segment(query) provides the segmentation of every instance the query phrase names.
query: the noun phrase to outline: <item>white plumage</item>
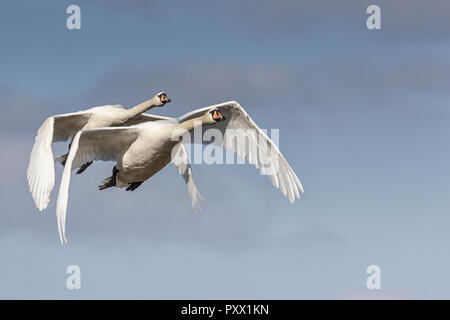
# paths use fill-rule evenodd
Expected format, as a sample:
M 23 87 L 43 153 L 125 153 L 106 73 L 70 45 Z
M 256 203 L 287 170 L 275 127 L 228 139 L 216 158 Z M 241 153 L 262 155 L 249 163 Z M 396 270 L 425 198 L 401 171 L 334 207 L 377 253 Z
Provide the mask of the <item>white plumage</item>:
M 87 129 L 117 125 L 131 125 L 134 121 L 142 119 L 140 114 L 156 106 L 163 106 L 170 101 L 164 92 L 159 92 L 155 97 L 132 108 L 126 109 L 119 105 L 108 105 L 91 108 L 87 110 L 72 113 L 57 115 L 48 118 L 39 129 L 33 146 L 27 171 L 27 178 L 30 191 L 37 207 L 41 211 L 48 207 L 50 199 L 50 195 L 53 188 L 55 179 L 53 154 L 51 144 L 55 142 L 72 140 L 78 131 Z M 165 117 L 146 115 L 145 117 L 146 121 L 151 121 L 164 119 Z M 57 162 L 64 162 L 67 156 L 65 155 L 55 160 Z
M 181 139 L 173 138 L 183 131 L 183 142 L 197 142 L 185 140 L 199 123 L 203 126 L 220 130 L 223 134 L 223 140 L 212 142 L 232 151 L 245 158 L 264 174 L 268 176 L 276 188 L 280 188 L 281 192 L 293 203 L 303 190 L 301 183 L 277 147 L 255 123 L 237 102 L 232 101 L 195 110 L 177 119 L 173 118 L 167 118 L 149 122 L 145 115 L 141 115 L 139 119 L 135 119 L 132 126 L 91 129 L 78 132 L 73 140 L 64 170 L 57 202 L 57 215 L 59 235 L 62 243 L 66 243 L 65 224 L 71 171 L 87 162 L 95 160 L 116 161 L 112 177 L 105 179 L 100 188 L 131 186 L 135 183 L 141 183 L 157 173 L 172 161 L 184 178 L 191 196 L 193 207 L 198 207 L 199 200 L 203 200 L 193 181 L 191 167 Z M 242 138 L 241 134 L 245 135 L 246 130 L 254 131 L 255 135 L 251 135 L 244 139 L 249 139 L 249 143 L 243 146 L 234 140 Z M 177 154 L 176 161 L 173 156 Z
M 300 197 L 300 193 L 304 192 L 302 185 L 295 173 L 289 165 L 286 160 L 272 140 L 261 130 L 242 107 L 236 101 L 231 101 L 191 111 L 177 119 L 180 123 L 196 117 L 202 114 L 207 110 L 213 108 L 217 109 L 228 119 L 213 126 L 219 129 L 224 137 L 222 141 L 212 142 L 231 151 L 246 159 L 250 163 L 260 170 L 261 174 L 267 175 L 275 187 L 280 189 L 283 195 L 287 196 L 290 202 L 293 203 L 295 199 Z M 242 142 L 245 138 L 251 139 L 250 143 L 246 145 L 233 143 L 232 139 Z M 245 132 L 252 132 L 256 133 L 255 135 L 247 134 Z

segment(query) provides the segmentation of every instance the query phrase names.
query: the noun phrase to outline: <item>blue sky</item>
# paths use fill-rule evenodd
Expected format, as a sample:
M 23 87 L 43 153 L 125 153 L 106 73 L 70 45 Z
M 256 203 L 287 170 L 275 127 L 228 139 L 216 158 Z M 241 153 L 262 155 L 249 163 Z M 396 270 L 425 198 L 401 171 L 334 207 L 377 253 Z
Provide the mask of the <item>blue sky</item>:
M 367 1 L 214 1 L 183 2 L 135 1 L 3 1 L 1 5 L 0 100 L 4 120 L 0 135 L 3 150 L 0 192 L 0 298 L 376 298 L 449 298 L 450 196 L 449 100 L 450 66 L 450 5 L 445 1 L 377 1 L 382 13 L 382 30 L 370 31 L 365 26 Z M 147 99 L 163 89 L 174 102 L 154 113 L 177 116 L 195 108 L 237 99 L 262 128 L 280 128 L 280 148 L 306 188 L 303 198 L 292 205 L 252 166 L 194 165 L 194 174 L 199 190 L 208 201 L 199 215 L 193 213 L 185 186 L 174 167 L 168 166 L 132 194 L 119 189 L 98 192 L 97 183 L 110 174 L 112 163 L 97 163 L 83 175 L 72 178 L 67 221 L 68 245 L 62 248 L 57 237 L 55 213 L 56 191 L 44 215 L 37 212 L 27 188 L 25 173 L 36 130 L 48 116 L 105 104 L 123 104 L 126 108 Z M 78 264 L 82 272 L 82 289 L 76 292 L 65 289 L 66 269 L 69 264 Z M 380 265 L 382 289 L 376 292 L 365 289 L 367 265 Z M 82 30 L 66 29 L 66 7 L 75 3 L 81 7 Z M 56 144 L 55 155 L 66 151 L 66 144 Z M 57 182 L 63 171 L 57 166 Z

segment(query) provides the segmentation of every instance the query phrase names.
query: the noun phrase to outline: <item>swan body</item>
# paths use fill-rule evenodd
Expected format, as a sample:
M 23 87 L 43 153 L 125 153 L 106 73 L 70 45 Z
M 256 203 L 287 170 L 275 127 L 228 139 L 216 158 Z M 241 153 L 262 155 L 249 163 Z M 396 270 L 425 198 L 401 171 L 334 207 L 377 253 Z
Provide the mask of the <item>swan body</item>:
M 171 140 L 173 131 L 177 129 L 177 124 L 165 121 L 154 122 L 146 123 L 137 127 L 139 133 L 136 139 L 125 152 L 120 153 L 116 159 L 118 164 L 116 166 L 119 171 L 116 177 L 117 182 L 116 186 L 120 188 L 134 182 L 144 181 L 148 179 L 167 165 L 171 160 L 172 148 L 180 142 Z
M 99 160 L 116 162 L 112 176 L 105 179 L 99 187 L 100 191 L 113 186 L 121 188 L 128 186 L 127 190 L 133 190 L 146 180 L 150 178 L 172 161 L 184 178 L 191 196 L 193 206 L 197 205 L 199 199 L 203 200 L 196 188 L 192 178 L 192 172 L 185 149 L 182 142 L 187 142 L 189 134 L 198 126 L 206 126 L 217 129 L 224 133 L 224 140 L 213 142 L 234 152 L 243 157 L 260 169 L 262 173 L 268 176 L 276 188 L 280 188 L 283 194 L 288 197 L 291 203 L 303 193 L 303 187 L 294 172 L 276 146 L 255 123 L 238 103 L 234 101 L 224 103 L 195 110 L 179 118 L 169 118 L 149 122 L 144 114 L 130 126 L 101 128 L 79 131 L 74 138 L 68 156 L 66 165 L 64 169 L 57 201 L 57 216 L 59 236 L 63 244 L 67 241 L 65 233 L 65 223 L 71 171 L 89 161 Z M 253 147 L 247 148 L 229 142 L 228 129 L 249 129 L 254 130 L 260 135 L 260 139 L 249 141 Z M 264 151 L 270 150 L 270 154 L 264 155 Z
M 164 92 L 160 92 L 151 99 L 132 108 L 126 109 L 119 105 L 108 105 L 95 107 L 82 111 L 72 113 L 57 115 L 48 118 L 39 129 L 33 146 L 27 171 L 27 177 L 29 188 L 37 208 L 41 211 L 48 207 L 50 199 L 50 195 L 54 185 L 54 162 L 66 163 L 67 154 L 60 157 L 54 160 L 51 145 L 54 142 L 67 141 L 72 141 L 78 131 L 102 127 L 126 125 L 129 120 L 130 123 L 139 118 L 142 113 L 154 107 L 163 106 L 170 101 Z M 91 163 L 85 163 L 81 174 Z M 147 116 L 147 121 L 152 121 L 151 116 Z M 156 116 L 152 119 L 161 119 Z

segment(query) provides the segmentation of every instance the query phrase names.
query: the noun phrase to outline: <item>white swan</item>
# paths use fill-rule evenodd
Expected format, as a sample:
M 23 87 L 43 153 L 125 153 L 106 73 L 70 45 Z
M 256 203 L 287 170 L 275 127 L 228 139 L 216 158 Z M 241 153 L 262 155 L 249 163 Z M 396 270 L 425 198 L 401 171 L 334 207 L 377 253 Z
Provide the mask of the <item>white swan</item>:
M 184 133 L 193 131 L 197 125 L 214 127 L 225 133 L 223 141 L 213 141 L 246 158 L 270 178 L 276 188 L 280 188 L 283 194 L 288 196 L 292 204 L 304 189 L 294 172 L 276 146 L 260 129 L 237 102 L 232 101 L 195 110 L 177 119 L 169 119 L 160 121 L 146 122 L 144 117 L 134 126 L 101 128 L 81 131 L 77 133 L 73 141 L 64 170 L 58 196 L 56 212 L 59 236 L 63 244 L 67 241 L 65 233 L 65 224 L 71 169 L 77 168 L 87 162 L 95 160 L 116 161 L 113 171 L 113 175 L 102 182 L 98 189 L 127 186 L 127 190 L 133 190 L 163 168 L 178 154 L 175 163 L 181 173 L 191 170 L 188 162 L 186 153 L 179 137 Z M 256 131 L 259 137 L 250 138 L 250 147 L 243 147 L 230 142 L 229 129 L 251 129 Z M 194 184 L 187 181 L 190 193 L 194 204 L 199 196 Z
M 129 109 L 125 109 L 120 105 L 110 105 L 100 106 L 77 112 L 52 116 L 47 119 L 39 129 L 31 152 L 29 164 L 27 171 L 27 177 L 29 188 L 37 208 L 41 211 L 47 208 L 50 199 L 50 195 L 54 185 L 54 160 L 51 146 L 52 142 L 72 140 L 78 131 L 83 130 L 101 127 L 117 126 L 127 124 L 128 121 L 130 125 L 137 119 L 139 120 L 142 113 L 154 107 L 163 106 L 171 101 L 164 92 L 160 92 L 151 99 Z M 146 121 L 166 119 L 164 117 L 152 116 L 148 115 Z M 66 160 L 67 154 L 56 159 L 55 161 L 64 164 Z M 77 173 L 83 172 L 92 162 L 87 161 Z

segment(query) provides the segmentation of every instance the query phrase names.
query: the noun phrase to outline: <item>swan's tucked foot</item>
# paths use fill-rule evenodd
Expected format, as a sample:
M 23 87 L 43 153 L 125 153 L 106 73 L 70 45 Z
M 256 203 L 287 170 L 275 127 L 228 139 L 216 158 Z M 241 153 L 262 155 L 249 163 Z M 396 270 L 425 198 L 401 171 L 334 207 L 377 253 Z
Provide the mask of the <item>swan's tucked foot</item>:
M 103 190 L 107 188 L 112 187 L 115 185 L 113 177 L 109 177 L 109 178 L 104 179 L 100 185 L 98 186 L 99 190 Z
M 93 162 L 94 161 L 89 161 L 91 162 L 88 162 L 82 165 L 76 173 L 76 174 L 80 174 L 86 170 Z
M 61 163 L 63 167 L 64 166 L 65 166 L 66 161 L 68 156 L 68 153 L 63 155 L 59 157 L 58 156 L 55 160 L 55 163 Z
M 115 165 L 113 168 L 113 175 L 110 177 L 103 180 L 101 185 L 98 186 L 99 190 L 103 190 L 110 187 L 114 187 L 116 184 L 116 176 L 119 171 L 116 167 Z
M 126 191 L 133 191 L 139 187 L 143 182 L 143 181 L 139 182 L 136 182 L 130 183 L 126 189 Z

